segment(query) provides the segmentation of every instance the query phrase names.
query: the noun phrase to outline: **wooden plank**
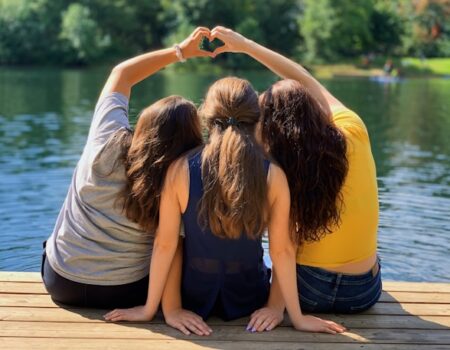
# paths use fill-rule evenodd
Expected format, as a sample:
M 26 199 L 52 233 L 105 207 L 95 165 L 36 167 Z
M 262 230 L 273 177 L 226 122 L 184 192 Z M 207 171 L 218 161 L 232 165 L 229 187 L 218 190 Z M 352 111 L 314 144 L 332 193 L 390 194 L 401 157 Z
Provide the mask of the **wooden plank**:
M 398 292 L 431 292 L 450 293 L 450 283 L 442 283 L 414 282 L 392 281 L 383 281 L 383 290 L 391 292 L 395 291 Z M 41 282 L 41 277 L 39 272 L 20 272 L 0 271 L 0 281 L 30 282 Z
M 444 283 L 412 282 L 388 281 L 383 281 L 383 290 L 390 292 L 427 292 L 431 293 L 435 292 L 444 293 L 450 293 L 450 283 Z
M 436 304 L 414 303 L 386 303 L 380 302 L 364 313 L 366 314 L 389 315 L 408 315 L 410 314 L 424 316 L 424 315 L 433 316 L 450 316 L 450 304 Z M 49 295 L 42 295 L 36 294 L 32 295 L 18 294 L 3 294 L 0 298 L 0 307 L 4 306 L 11 307 L 37 307 L 56 308 L 60 307 L 52 301 Z
M 44 284 L 41 282 L 26 282 L 0 281 L 0 294 L 6 294 L 4 293 L 15 294 L 47 294 Z
M 60 339 L 56 342 L 51 338 L 2 338 L 0 341 L 0 347 L 4 349 L 24 349 L 47 350 L 50 348 L 56 350 L 63 350 L 80 348 L 88 350 L 108 349 L 113 350 L 133 349 L 140 350 L 196 350 L 200 349 L 249 350 L 261 349 L 268 350 L 328 350 L 332 347 L 335 350 L 411 350 L 411 345 L 405 344 L 362 344 L 336 343 L 332 344 L 316 343 L 276 342 L 246 341 L 236 342 L 228 341 L 190 340 L 175 340 L 153 341 L 149 344 L 149 340 L 129 339 L 125 340 L 121 339 L 115 339 L 109 342 L 102 339 L 91 339 L 87 340 L 79 339 Z M 415 345 L 414 349 L 423 350 L 448 350 L 448 345 Z
M 450 293 L 439 293 L 409 292 L 383 292 L 381 296 L 379 301 L 383 302 L 406 303 L 435 303 L 450 304 Z
M 322 315 L 322 317 L 341 323 L 350 329 L 371 328 L 390 329 L 394 328 L 413 329 L 450 329 L 450 316 L 424 316 L 420 317 L 414 316 L 358 315 Z M 104 310 L 86 309 L 31 308 L 0 307 L 0 320 L 7 321 L 53 322 L 71 322 L 94 323 L 104 322 L 103 318 Z M 212 327 L 229 326 L 239 326 L 243 328 L 247 325 L 249 318 L 242 318 L 234 321 L 226 322 L 217 318 L 210 318 L 207 323 Z M 151 324 L 163 324 L 164 320 L 158 316 Z M 291 325 L 286 316 L 283 327 L 290 327 Z
M 411 350 L 411 344 L 362 344 L 336 343 L 332 344 L 320 343 L 275 342 L 249 341 L 236 342 L 232 341 L 188 340 L 175 340 L 153 341 L 150 344 L 148 340 L 132 339 L 115 339 L 111 341 L 107 341 L 103 339 L 59 339 L 56 343 L 53 338 L 13 338 L 0 338 L 0 348 L 5 349 L 24 349 L 46 350 L 50 349 L 59 350 L 75 349 L 96 350 L 100 349 L 119 350 L 127 349 L 140 350 L 196 350 L 200 349 L 249 350 L 261 349 L 268 350 L 328 350 L 332 347 L 335 350 Z M 415 345 L 413 349 L 424 350 L 448 350 L 448 345 L 434 345 Z
M 4 271 L 0 271 L 0 281 L 4 281 L 25 282 L 41 282 L 42 280 L 41 276 L 39 272 L 16 272 Z
M 450 303 L 450 293 L 435 293 L 413 292 L 383 292 L 379 301 L 386 302 L 396 302 L 419 303 Z M 38 282 L 19 282 L 5 281 L 0 283 L 0 294 L 48 294 L 43 284 Z
M 223 326 L 215 329 L 208 339 L 214 341 L 256 341 L 275 342 L 285 341 L 296 342 L 349 343 L 360 342 L 364 343 L 399 344 L 450 344 L 450 332 L 446 330 L 434 330 L 420 331 L 413 329 L 397 330 L 361 329 L 337 335 L 313 333 L 297 332 L 290 328 L 280 327 L 271 332 L 255 333 L 246 332 L 242 327 L 227 327 Z M 124 324 L 106 323 L 68 323 L 46 322 L 19 322 L 1 321 L 0 337 L 37 337 L 60 338 L 135 339 L 170 340 L 176 338 L 187 340 L 205 339 L 194 335 L 184 336 L 177 331 L 164 325 L 129 323 Z

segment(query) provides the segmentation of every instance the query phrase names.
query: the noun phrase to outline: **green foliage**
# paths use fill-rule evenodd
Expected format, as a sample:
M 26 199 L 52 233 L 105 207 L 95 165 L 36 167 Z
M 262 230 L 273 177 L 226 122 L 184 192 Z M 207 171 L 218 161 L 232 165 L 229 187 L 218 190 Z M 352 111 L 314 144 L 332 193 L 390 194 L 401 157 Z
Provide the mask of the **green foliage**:
M 430 0 L 426 3 L 400 0 L 159 0 L 0 0 L 0 64 L 89 64 L 106 60 L 115 60 L 164 46 L 170 46 L 182 40 L 197 26 L 213 27 L 217 25 L 227 26 L 260 43 L 289 56 L 298 55 L 311 61 L 333 61 L 356 57 L 371 52 L 383 55 L 450 56 L 450 11 L 444 0 Z M 224 54 L 215 60 L 219 65 L 239 69 L 259 66 L 256 62 L 242 55 Z M 184 65 L 190 69 L 202 64 L 203 59 Z
M 91 14 L 90 9 L 78 3 L 74 3 L 69 6 L 67 10 L 63 12 L 60 38 L 65 42 L 67 53 L 66 57 L 70 57 L 74 60 L 68 63 L 85 63 L 92 62 L 101 57 L 105 49 L 110 43 L 109 36 L 103 36 L 96 21 L 91 18 Z
M 323 58 L 329 61 L 337 60 L 343 57 L 352 57 L 363 53 L 370 49 L 372 38 L 369 25 L 373 10 L 373 2 L 369 0 L 342 0 L 338 1 L 328 0 L 305 0 L 305 9 L 304 14 L 300 19 L 301 32 L 304 38 L 309 59 Z

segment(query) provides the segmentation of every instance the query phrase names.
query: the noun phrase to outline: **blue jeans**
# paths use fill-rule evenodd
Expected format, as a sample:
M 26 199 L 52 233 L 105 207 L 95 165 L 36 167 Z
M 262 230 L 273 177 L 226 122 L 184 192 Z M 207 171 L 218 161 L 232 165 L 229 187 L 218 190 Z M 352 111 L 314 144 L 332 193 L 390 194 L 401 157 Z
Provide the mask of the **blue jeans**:
M 348 314 L 361 312 L 367 310 L 377 302 L 381 294 L 382 289 L 381 274 L 381 267 L 378 259 L 376 266 L 369 272 L 359 275 L 353 275 L 331 272 L 320 268 L 302 265 L 297 265 L 297 280 L 302 311 L 310 313 L 337 313 Z

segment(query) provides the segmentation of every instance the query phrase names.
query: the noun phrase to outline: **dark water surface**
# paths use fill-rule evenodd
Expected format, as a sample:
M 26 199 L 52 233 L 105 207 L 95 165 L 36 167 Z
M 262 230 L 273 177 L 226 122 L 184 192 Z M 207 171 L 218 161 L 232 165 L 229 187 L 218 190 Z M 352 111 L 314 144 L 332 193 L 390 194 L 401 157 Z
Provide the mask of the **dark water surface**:
M 438 79 L 414 79 L 392 84 L 384 84 L 358 79 L 334 79 L 325 81 L 325 85 L 348 106 L 358 112 L 368 126 L 378 173 L 380 205 L 379 249 L 386 279 L 417 281 L 450 281 L 450 80 Z M 0 69 L 0 270 L 39 271 L 41 243 L 51 232 L 68 187 L 72 173 L 84 145 L 96 100 L 107 74 L 107 69 L 73 70 L 31 69 Z M 178 74 L 166 72 L 153 77 L 142 83 L 134 89 L 130 107 L 133 123 L 139 110 L 157 99 L 172 94 L 179 94 L 200 103 L 208 85 L 219 77 L 211 75 Z M 276 79 L 267 72 L 246 72 L 239 75 L 248 78 L 260 92 Z

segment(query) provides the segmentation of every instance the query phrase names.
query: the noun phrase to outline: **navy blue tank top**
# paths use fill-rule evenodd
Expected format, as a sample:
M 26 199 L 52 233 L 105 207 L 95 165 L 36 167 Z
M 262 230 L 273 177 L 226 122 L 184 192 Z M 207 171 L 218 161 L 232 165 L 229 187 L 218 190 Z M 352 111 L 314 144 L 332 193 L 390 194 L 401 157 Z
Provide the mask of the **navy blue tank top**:
M 244 232 L 239 239 L 231 239 L 221 238 L 213 234 L 209 228 L 204 229 L 199 225 L 198 216 L 198 204 L 203 194 L 203 185 L 201 175 L 201 158 L 202 150 L 196 152 L 188 158 L 190 181 L 188 205 L 182 218 L 185 232 L 183 255 L 182 297 L 183 307 L 196 313 L 205 319 L 214 314 L 226 320 L 247 316 L 257 309 L 263 307 L 268 299 L 270 284 L 270 271 L 265 265 L 263 259 L 263 251 L 261 239 L 250 239 Z M 264 161 L 265 172 L 267 177 L 270 161 Z

